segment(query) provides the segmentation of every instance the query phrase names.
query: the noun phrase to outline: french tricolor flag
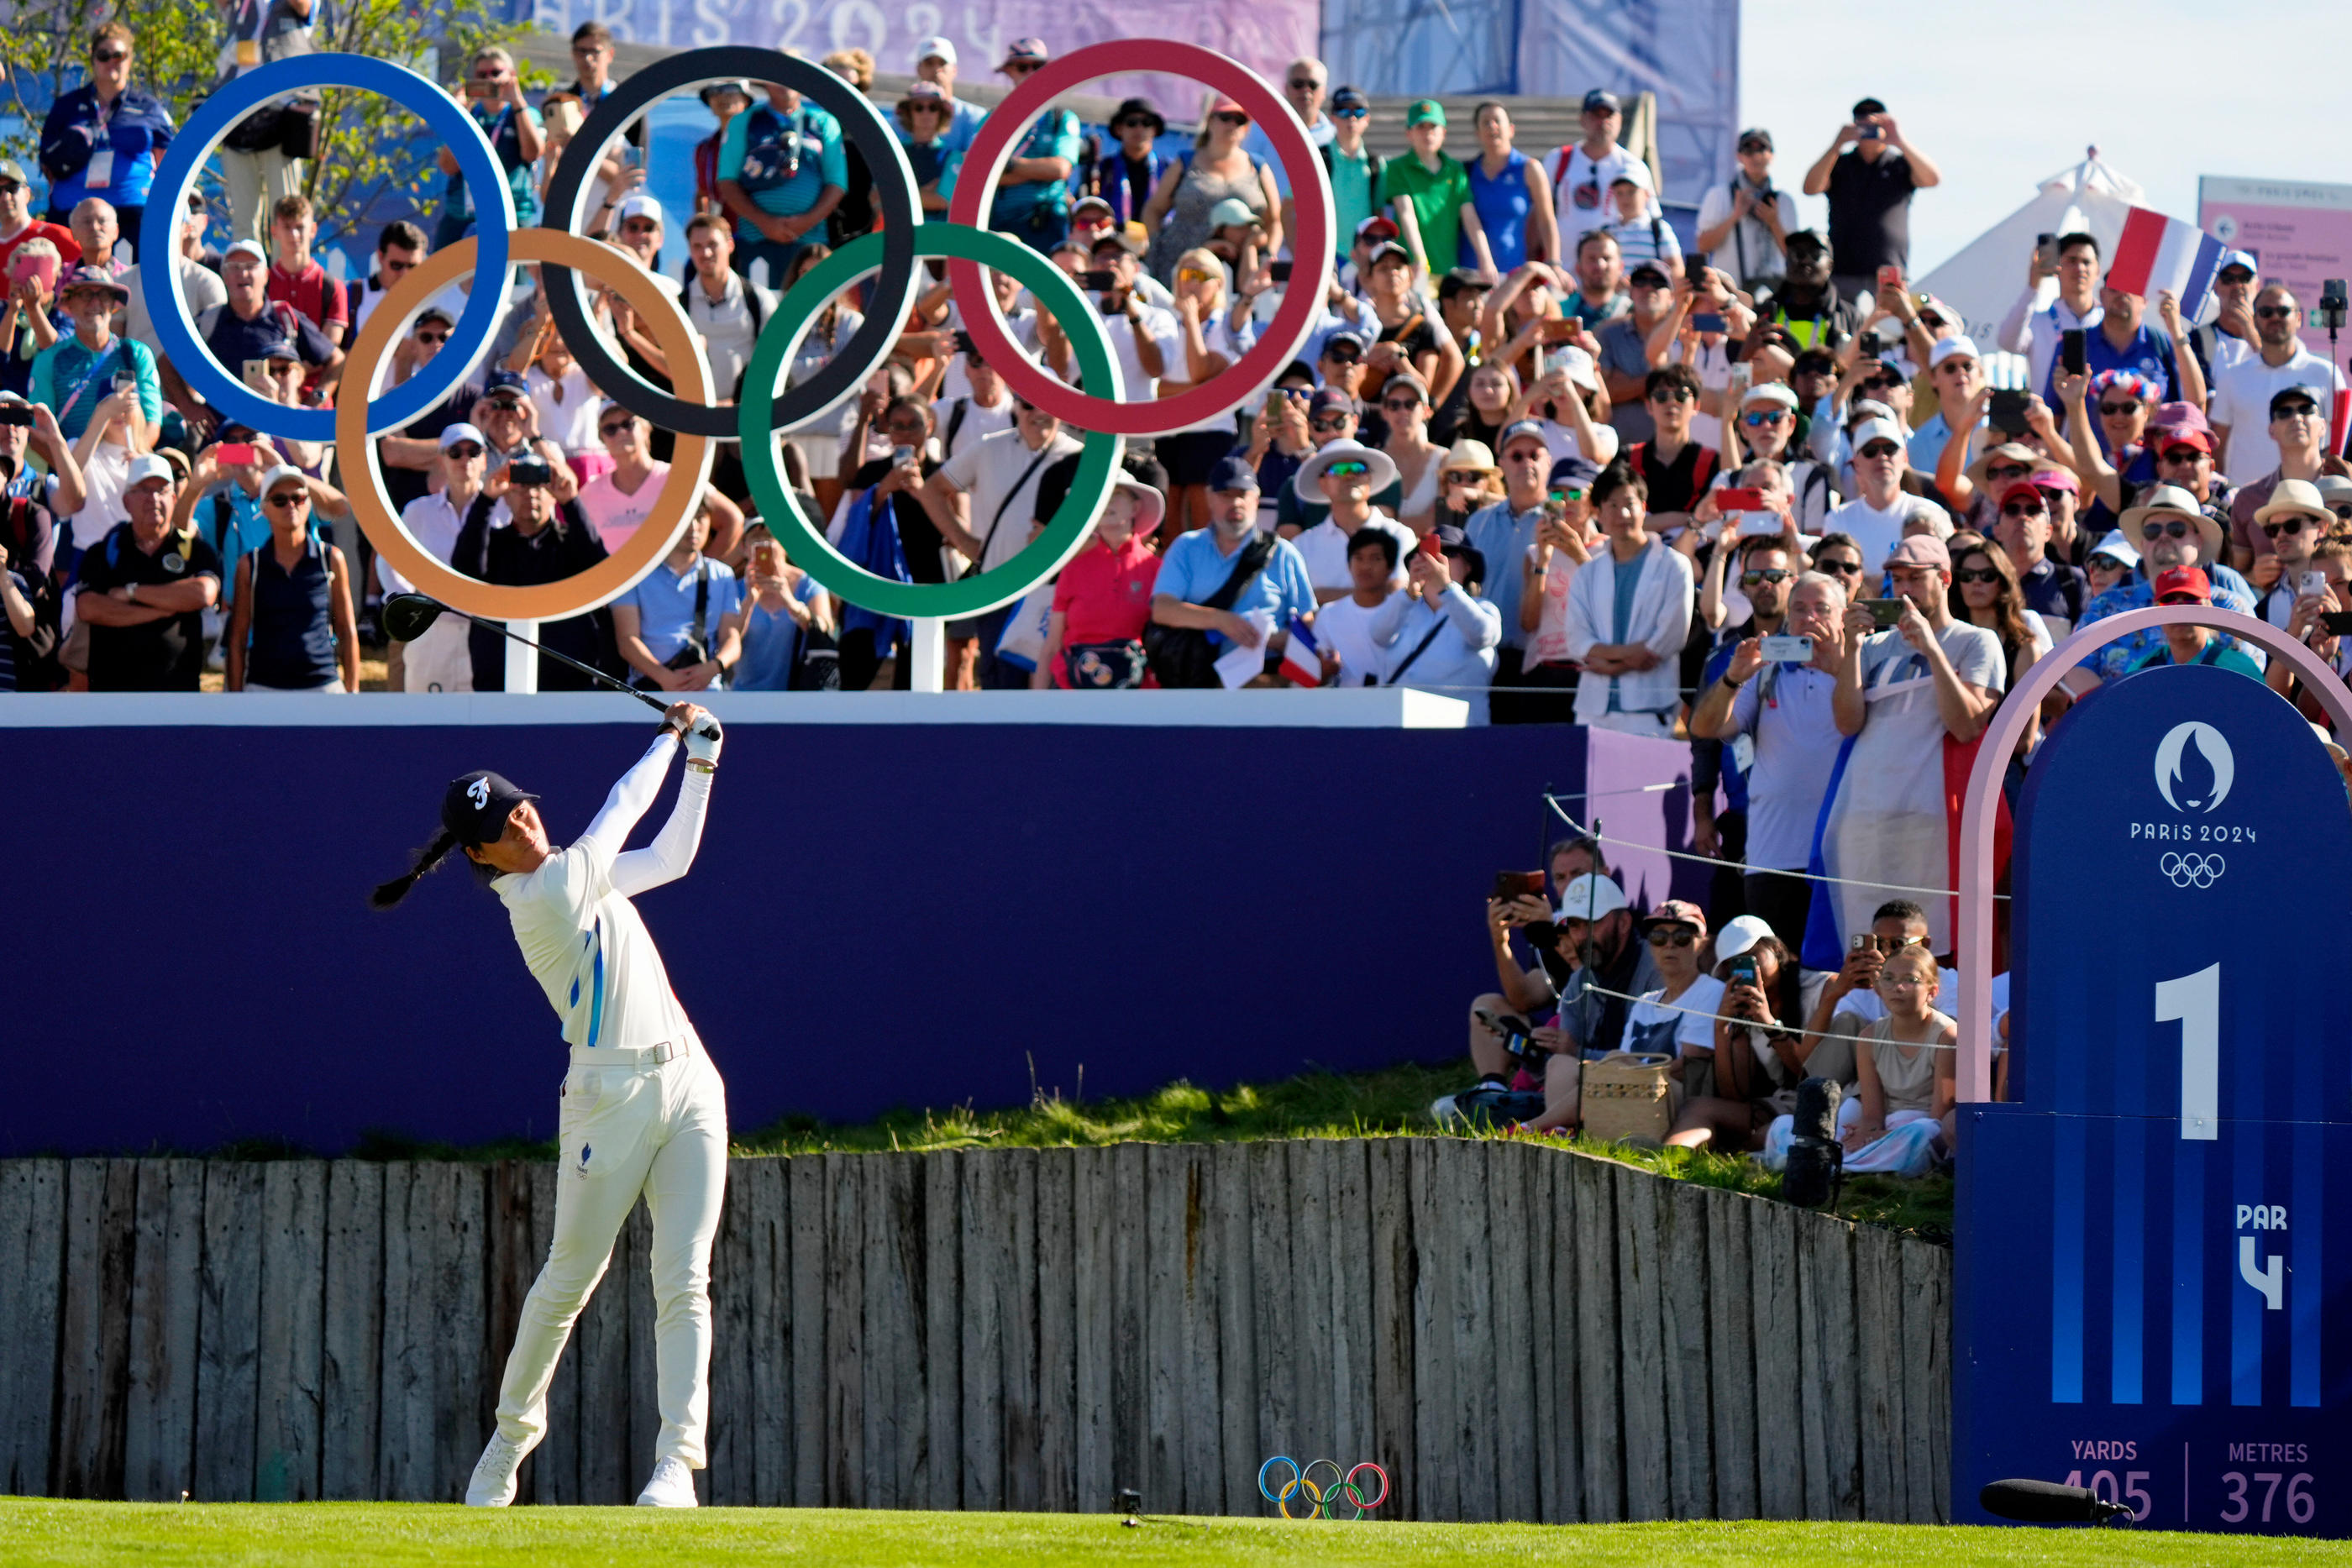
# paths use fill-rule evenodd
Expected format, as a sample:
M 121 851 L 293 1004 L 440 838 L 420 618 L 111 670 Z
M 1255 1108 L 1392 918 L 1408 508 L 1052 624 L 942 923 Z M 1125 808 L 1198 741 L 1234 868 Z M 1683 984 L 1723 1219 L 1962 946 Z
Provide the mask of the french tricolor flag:
M 1304 687 L 1317 687 L 1322 685 L 1324 676 L 1320 657 L 1320 651 L 1308 626 L 1294 614 L 1288 622 L 1288 635 L 1280 672 L 1288 681 Z
M 2158 292 L 2172 290 L 2184 320 L 2195 321 L 2207 301 L 2225 248 L 2220 241 L 2187 223 L 2142 207 L 2130 208 L 2108 270 L 2106 285 L 2123 292 L 2138 295 L 2152 306 Z

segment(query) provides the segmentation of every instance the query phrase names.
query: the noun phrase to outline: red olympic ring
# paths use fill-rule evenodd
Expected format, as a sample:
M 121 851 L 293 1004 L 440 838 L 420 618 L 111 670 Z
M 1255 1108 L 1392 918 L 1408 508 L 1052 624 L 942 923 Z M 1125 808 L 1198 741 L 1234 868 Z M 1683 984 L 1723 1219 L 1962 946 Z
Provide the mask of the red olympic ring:
M 1028 361 L 1008 336 L 992 294 L 975 262 L 950 258 L 947 266 L 954 298 L 982 304 L 964 313 L 964 322 L 983 359 L 995 367 L 1016 396 L 1078 429 L 1136 437 L 1171 434 L 1231 412 L 1279 374 L 1305 344 L 1328 287 L 1333 265 L 1333 204 L 1322 160 L 1289 104 L 1245 66 L 1223 55 L 1194 45 L 1161 39 L 1125 39 L 1086 46 L 1033 72 L 988 115 L 967 152 L 949 212 L 950 222 L 985 228 L 1003 162 L 1016 139 L 1054 98 L 1097 77 L 1140 72 L 1181 75 L 1218 89 L 1240 103 L 1265 131 L 1292 184 L 1297 232 L 1291 244 L 1294 257 L 1311 257 L 1312 277 L 1295 273 L 1275 317 L 1252 350 L 1212 380 L 1169 399 L 1123 403 L 1088 395 L 1056 380 Z

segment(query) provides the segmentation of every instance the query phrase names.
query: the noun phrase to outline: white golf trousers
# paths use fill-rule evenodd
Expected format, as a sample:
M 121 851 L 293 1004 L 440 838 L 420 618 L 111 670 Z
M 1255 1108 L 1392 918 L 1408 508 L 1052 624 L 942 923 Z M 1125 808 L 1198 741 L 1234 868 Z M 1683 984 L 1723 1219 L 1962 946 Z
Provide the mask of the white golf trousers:
M 711 1327 L 709 1262 L 725 1187 L 728 1132 L 723 1083 L 697 1040 L 685 1053 L 656 1066 L 592 1065 L 600 1058 L 639 1055 L 606 1048 L 577 1048 L 563 1086 L 560 1127 L 562 1168 L 550 1253 L 521 1309 L 496 1410 L 499 1429 L 510 1442 L 534 1447 L 545 1431 L 547 1396 L 558 1362 L 578 1315 L 607 1269 L 614 1239 L 642 1192 L 652 1220 L 651 1276 L 656 1311 L 656 1363 L 661 1427 L 654 1459 L 677 1457 L 694 1469 L 704 1468 Z

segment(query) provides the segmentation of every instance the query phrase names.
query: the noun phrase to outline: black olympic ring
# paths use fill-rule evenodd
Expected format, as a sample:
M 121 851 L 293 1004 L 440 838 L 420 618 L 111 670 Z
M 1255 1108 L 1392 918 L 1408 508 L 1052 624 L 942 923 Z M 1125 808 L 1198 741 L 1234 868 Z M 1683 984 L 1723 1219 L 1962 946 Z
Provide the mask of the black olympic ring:
M 797 424 L 837 403 L 887 357 L 915 298 L 920 275 L 913 234 L 921 219 L 917 184 L 898 138 L 885 126 L 870 101 L 832 70 L 774 50 L 739 46 L 690 49 L 636 70 L 606 94 L 574 134 L 546 193 L 542 226 L 571 231 L 575 210 L 600 151 L 639 110 L 676 90 L 715 79 L 745 79 L 789 86 L 833 114 L 867 164 L 884 225 L 883 253 L 872 298 L 857 333 L 809 382 L 779 393 L 771 423 L 775 431 Z M 585 300 L 572 269 L 543 262 L 541 274 L 549 311 L 557 330 L 588 380 L 624 408 L 672 433 L 734 441 L 739 434 L 732 406 L 688 403 L 649 384 L 614 354 L 590 324 Z
M 2178 887 L 2204 889 L 2212 886 L 2226 871 L 2226 861 L 2221 854 L 2201 855 L 2194 852 L 2186 855 L 2168 851 L 2159 860 L 2158 870 Z

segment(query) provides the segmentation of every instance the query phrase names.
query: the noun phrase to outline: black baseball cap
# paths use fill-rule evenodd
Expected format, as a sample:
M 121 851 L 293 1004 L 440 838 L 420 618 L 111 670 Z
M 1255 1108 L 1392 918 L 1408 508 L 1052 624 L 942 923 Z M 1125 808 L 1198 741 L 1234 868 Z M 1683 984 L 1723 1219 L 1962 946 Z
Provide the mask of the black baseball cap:
M 1879 114 L 1886 112 L 1886 106 L 1882 100 L 1874 97 L 1864 97 L 1853 106 L 1852 113 L 1856 121 L 1870 114 Z
M 1473 268 L 1456 267 L 1444 272 L 1439 285 L 1439 297 L 1441 300 L 1451 299 L 1465 291 L 1474 289 L 1481 291 L 1490 290 L 1493 286 L 1484 274 Z
M 2310 387 L 2295 385 L 2282 388 L 2272 395 L 2269 405 L 2269 415 L 2273 421 L 2285 413 L 2307 410 L 2316 412 L 2322 405 L 2316 392 Z
M 478 848 L 499 839 L 517 803 L 541 798 L 520 790 L 499 774 L 479 769 L 452 780 L 447 787 L 441 813 L 443 827 L 464 847 Z
M 1564 487 L 1590 489 L 1599 477 L 1601 470 L 1596 465 L 1580 455 L 1570 455 L 1556 461 L 1548 476 L 1548 487 Z
M 499 368 L 489 372 L 485 381 L 485 397 L 494 397 L 503 393 L 510 393 L 520 399 L 528 394 L 528 382 L 522 375 L 509 369 Z
M 1213 469 L 1209 481 L 1209 488 L 1213 492 L 1257 491 L 1260 487 L 1255 471 L 1243 457 L 1229 455 L 1219 460 Z

